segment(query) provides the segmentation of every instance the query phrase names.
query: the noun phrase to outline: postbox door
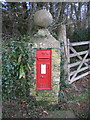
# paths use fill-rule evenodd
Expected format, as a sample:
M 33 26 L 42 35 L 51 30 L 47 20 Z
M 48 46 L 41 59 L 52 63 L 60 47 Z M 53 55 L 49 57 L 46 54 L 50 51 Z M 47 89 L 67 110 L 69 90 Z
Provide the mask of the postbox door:
M 51 55 L 51 50 L 38 50 L 40 51 L 36 51 L 39 52 L 41 51 L 42 52 L 46 51 L 44 52 L 47 53 L 48 53 L 49 57 L 46 57 L 44 56 L 48 54 L 43 54 L 43 56 L 42 57 L 38 56 L 38 58 L 36 55 L 37 60 L 36 58 L 36 89 L 51 89 Z M 49 51 L 50 51 L 49 53 L 48 51 Z

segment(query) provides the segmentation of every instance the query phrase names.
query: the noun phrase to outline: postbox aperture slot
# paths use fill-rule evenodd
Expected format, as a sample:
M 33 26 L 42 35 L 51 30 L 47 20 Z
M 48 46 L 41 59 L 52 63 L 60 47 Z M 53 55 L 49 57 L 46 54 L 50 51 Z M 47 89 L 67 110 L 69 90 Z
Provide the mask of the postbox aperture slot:
M 49 58 L 38 58 L 38 60 L 49 60 Z

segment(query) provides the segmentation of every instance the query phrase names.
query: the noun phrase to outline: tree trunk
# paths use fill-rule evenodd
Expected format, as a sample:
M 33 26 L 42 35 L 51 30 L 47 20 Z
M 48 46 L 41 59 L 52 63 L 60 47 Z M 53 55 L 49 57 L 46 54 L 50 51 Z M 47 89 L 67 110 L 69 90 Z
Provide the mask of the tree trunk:
M 87 5 L 87 12 L 88 24 L 88 28 L 90 28 L 90 0 Z
M 66 84 L 68 84 L 68 69 L 67 56 L 67 48 L 66 44 L 67 46 L 66 39 L 66 26 L 65 25 L 61 25 L 60 27 L 59 25 L 58 37 L 59 35 L 60 45 L 60 54 L 61 58 L 60 67 L 60 87 L 59 91 L 60 89 L 58 97 L 60 99 L 57 101 L 62 102 L 63 100 L 63 94 L 59 94 L 63 92 L 62 91 L 65 87 L 66 89 Z
M 26 33 L 32 34 L 32 29 L 34 25 L 33 20 L 33 15 L 35 12 L 36 7 L 35 9 L 36 5 L 36 3 L 32 2 L 34 3 L 30 3 L 30 5 L 32 8 L 30 10 L 30 15 L 28 19 L 28 32 Z
M 65 25 L 61 25 L 59 28 L 58 35 L 59 38 L 62 51 L 61 52 L 62 62 L 61 60 L 62 63 L 60 64 L 64 63 L 62 67 L 61 68 L 62 70 L 63 68 L 65 73 L 63 74 L 66 76 L 63 76 L 66 83 L 67 82 L 69 81 L 67 80 L 66 77 L 68 73 L 68 69 L 65 69 L 69 67 L 66 65 L 68 65 L 67 61 L 68 57 L 68 53 L 67 52 L 68 49 L 67 46 L 68 48 L 67 44 L 66 31 L 66 26 Z M 60 76 L 62 77 L 62 75 Z M 62 79 L 62 80 L 63 80 L 64 79 Z
M 63 51 L 65 54 L 66 59 L 67 57 L 67 45 L 66 47 L 67 43 L 66 32 L 66 26 L 64 25 L 60 25 L 58 28 L 58 34 L 59 40 L 63 42 L 64 44 L 63 49 L 64 47 L 64 51 Z

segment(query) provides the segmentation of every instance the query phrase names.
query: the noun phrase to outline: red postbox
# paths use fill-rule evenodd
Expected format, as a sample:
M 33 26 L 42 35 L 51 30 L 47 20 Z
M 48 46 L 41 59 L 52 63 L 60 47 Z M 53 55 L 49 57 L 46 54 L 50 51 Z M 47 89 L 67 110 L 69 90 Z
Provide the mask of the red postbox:
M 37 49 L 36 52 L 36 89 L 51 89 L 51 77 L 52 79 L 51 74 L 52 60 L 52 50 L 50 49 Z

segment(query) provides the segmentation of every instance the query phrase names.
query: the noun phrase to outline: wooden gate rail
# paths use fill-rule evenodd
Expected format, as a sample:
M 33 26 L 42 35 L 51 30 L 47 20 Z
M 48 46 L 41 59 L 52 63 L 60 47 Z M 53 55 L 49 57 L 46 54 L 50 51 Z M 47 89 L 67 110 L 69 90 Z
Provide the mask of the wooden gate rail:
M 70 84 L 77 80 L 78 80 L 89 74 L 90 74 L 89 64 L 90 60 L 90 58 L 86 58 L 88 57 L 89 54 L 90 56 L 90 41 L 79 42 L 75 42 L 71 43 L 69 42 L 69 38 L 67 41 L 67 51 L 68 65 L 68 79 Z M 77 52 L 74 47 L 75 46 L 81 46 L 82 45 L 89 45 L 89 50 L 81 51 L 82 52 Z M 74 63 L 70 63 L 70 59 L 74 57 L 76 57 L 80 60 Z M 71 70 L 72 67 L 76 67 L 77 65 L 77 70 L 71 71 Z M 85 72 L 80 75 L 77 74 L 81 72 L 83 71 Z M 74 53 L 70 53 L 70 49 L 71 51 Z M 81 56 L 82 54 L 83 56 L 84 57 Z M 85 71 L 86 70 L 88 71 Z

